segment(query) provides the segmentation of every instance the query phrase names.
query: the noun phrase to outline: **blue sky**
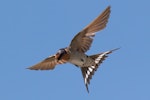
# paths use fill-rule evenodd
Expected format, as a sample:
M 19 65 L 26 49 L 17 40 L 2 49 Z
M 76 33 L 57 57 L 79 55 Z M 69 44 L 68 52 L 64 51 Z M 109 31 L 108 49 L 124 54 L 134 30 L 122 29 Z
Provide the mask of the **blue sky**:
M 0 68 L 1 66 L 0 75 L 0 99 L 3 100 L 71 100 L 121 100 L 150 100 L 150 62 L 150 45 L 149 47 L 150 39 L 150 18 L 149 7 L 150 1 L 148 0 L 126 0 L 122 1 L 98 0 L 73 0 L 75 1 L 67 0 L 1 0 L 0 3 L 0 53 Z M 120 47 L 122 48 L 110 55 L 97 71 L 93 77 L 89 86 L 90 93 L 88 94 L 84 85 L 82 75 L 79 68 L 77 68 L 70 64 L 58 65 L 53 71 L 35 71 L 27 70 L 26 68 L 37 63 L 50 55 L 56 53 L 58 49 L 69 45 L 72 38 L 103 11 L 108 5 L 111 5 L 111 14 L 106 28 L 102 31 L 97 33 L 91 48 L 87 53 L 89 55 Z

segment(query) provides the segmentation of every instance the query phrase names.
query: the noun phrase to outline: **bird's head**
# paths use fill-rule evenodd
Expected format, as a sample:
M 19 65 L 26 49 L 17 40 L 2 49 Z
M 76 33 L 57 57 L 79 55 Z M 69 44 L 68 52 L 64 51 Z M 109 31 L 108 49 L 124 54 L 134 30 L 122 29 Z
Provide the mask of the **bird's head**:
M 61 48 L 61 50 L 60 48 L 56 54 L 56 59 L 60 60 L 65 54 L 67 54 L 66 48 Z

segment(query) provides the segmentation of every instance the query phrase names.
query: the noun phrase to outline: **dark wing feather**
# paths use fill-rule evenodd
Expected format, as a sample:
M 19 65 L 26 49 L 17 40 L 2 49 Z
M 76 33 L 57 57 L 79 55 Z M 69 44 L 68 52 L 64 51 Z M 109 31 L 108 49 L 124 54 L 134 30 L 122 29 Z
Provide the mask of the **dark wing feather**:
M 33 70 L 50 70 L 54 69 L 57 64 L 61 64 L 66 63 L 64 61 L 60 60 L 59 61 L 55 59 L 55 55 L 53 56 L 51 56 L 47 58 L 41 62 L 35 65 L 28 68 L 28 69 Z
M 107 24 L 110 13 L 110 6 L 109 6 L 101 13 L 103 14 L 101 14 L 91 23 L 87 26 L 75 36 L 71 42 L 70 46 L 71 50 L 72 51 L 76 51 L 76 50 L 80 52 L 84 52 L 83 53 L 87 51 L 87 49 L 88 51 L 92 43 L 93 39 L 94 35 L 95 37 L 95 32 L 99 31 L 106 27 L 106 23 Z

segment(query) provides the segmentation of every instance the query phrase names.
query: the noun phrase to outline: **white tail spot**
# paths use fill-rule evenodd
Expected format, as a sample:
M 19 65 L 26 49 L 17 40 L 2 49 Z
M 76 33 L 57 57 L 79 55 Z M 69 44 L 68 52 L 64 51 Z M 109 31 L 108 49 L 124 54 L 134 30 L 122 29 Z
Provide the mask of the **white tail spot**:
M 89 67 L 90 68 L 88 68 L 91 73 L 93 71 L 93 69 Z
M 96 66 L 92 66 L 90 67 L 94 69 L 95 67 Z
M 90 71 L 87 70 L 87 75 L 90 75 Z
M 105 52 L 99 55 L 95 61 L 96 64 L 100 63 L 99 62 L 103 57 L 104 56 L 110 52 L 111 51 L 106 51 L 108 52 Z

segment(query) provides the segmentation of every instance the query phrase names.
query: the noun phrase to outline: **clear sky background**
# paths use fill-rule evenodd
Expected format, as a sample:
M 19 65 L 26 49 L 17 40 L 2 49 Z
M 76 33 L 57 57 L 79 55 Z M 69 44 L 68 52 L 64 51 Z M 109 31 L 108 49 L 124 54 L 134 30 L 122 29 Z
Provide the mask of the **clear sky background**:
M 76 0 L 1 0 L 0 3 L 0 71 L 0 100 L 150 100 L 150 0 Z M 106 28 L 102 31 L 97 33 L 91 48 L 87 53 L 88 55 L 94 54 L 119 47 L 121 47 L 121 49 L 115 52 L 108 57 L 94 75 L 89 86 L 90 93 L 88 94 L 85 87 L 80 69 L 70 64 L 59 65 L 53 71 L 35 71 L 27 70 L 26 68 L 35 64 L 49 56 L 55 54 L 58 49 L 68 46 L 73 37 L 103 11 L 108 5 L 111 5 L 111 14 Z

